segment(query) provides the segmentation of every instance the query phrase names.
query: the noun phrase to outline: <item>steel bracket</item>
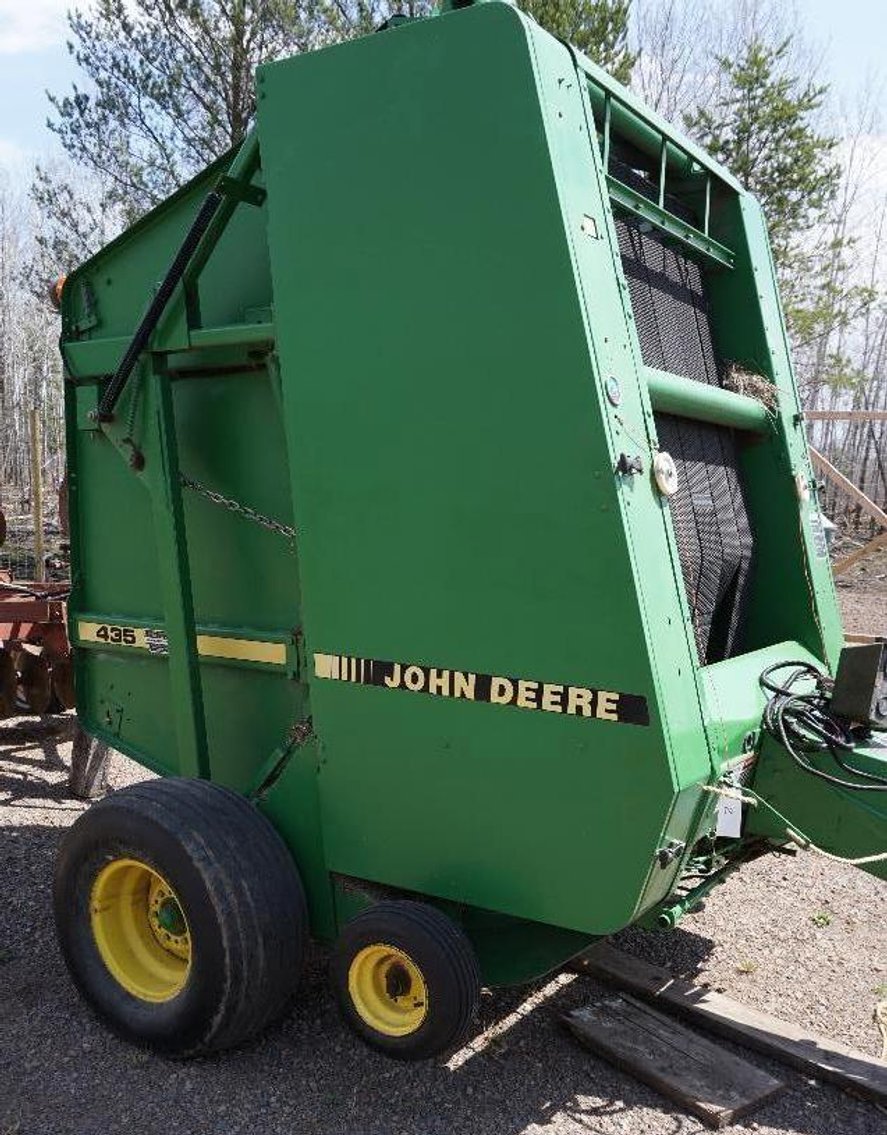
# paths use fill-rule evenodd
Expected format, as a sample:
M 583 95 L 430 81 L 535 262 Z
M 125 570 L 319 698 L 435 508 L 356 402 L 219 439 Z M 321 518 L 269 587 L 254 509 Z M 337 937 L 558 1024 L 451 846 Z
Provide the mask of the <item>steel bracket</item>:
M 240 178 L 230 176 L 226 174 L 220 177 L 216 187 L 218 192 L 224 196 L 237 202 L 249 204 L 258 207 L 263 205 L 267 197 L 267 191 L 263 188 L 244 181 Z

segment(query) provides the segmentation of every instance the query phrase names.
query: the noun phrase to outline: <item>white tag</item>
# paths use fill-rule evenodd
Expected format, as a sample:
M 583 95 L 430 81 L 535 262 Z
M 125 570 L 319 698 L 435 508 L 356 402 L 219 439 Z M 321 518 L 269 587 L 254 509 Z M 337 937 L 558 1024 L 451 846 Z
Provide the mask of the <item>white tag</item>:
M 716 834 L 718 837 L 739 838 L 741 834 L 742 816 L 742 805 L 741 800 L 720 796 L 718 801 Z

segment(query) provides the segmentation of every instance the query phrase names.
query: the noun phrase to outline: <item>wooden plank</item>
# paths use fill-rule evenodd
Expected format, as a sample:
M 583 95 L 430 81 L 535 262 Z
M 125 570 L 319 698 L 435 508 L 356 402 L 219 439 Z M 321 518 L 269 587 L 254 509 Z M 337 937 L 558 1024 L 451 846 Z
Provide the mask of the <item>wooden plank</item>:
M 887 641 L 887 635 L 855 634 L 845 634 L 845 639 L 846 643 L 856 645 L 869 645 Z
M 620 1069 L 626 1071 L 671 1099 L 713 1128 L 725 1127 L 772 1097 L 784 1087 L 783 1083 L 667 1016 L 625 995 L 609 998 L 597 1004 L 572 1011 L 563 1018 L 567 1026 L 584 1045 Z
M 887 514 L 862 491 L 847 478 L 818 451 L 811 446 L 810 455 L 815 465 L 835 484 L 861 507 L 863 511 L 876 520 L 881 527 L 887 528 Z
M 834 575 L 839 575 L 846 571 L 856 563 L 881 547 L 887 546 L 887 533 L 882 533 L 871 541 L 834 564 L 832 569 Z
M 873 411 L 869 410 L 861 411 L 838 411 L 821 410 L 817 411 L 806 411 L 804 415 L 806 421 L 837 421 L 860 422 L 887 422 L 887 411 Z
M 762 1052 L 853 1093 L 881 1104 L 887 1104 L 887 1064 L 834 1041 L 819 1036 L 802 1027 L 748 1007 L 728 997 L 675 978 L 666 970 L 625 954 L 604 942 L 582 954 L 579 968 L 600 979 L 643 997 L 731 1040 Z

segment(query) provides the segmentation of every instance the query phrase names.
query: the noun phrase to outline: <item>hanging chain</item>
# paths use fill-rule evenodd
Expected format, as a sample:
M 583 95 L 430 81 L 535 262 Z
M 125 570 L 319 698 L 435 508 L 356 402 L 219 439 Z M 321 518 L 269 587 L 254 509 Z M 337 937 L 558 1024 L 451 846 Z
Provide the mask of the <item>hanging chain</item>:
M 232 512 L 256 523 L 268 530 L 279 534 L 291 542 L 295 542 L 296 530 L 292 527 L 288 526 L 216 491 L 210 489 L 199 482 L 180 473 L 180 480 L 182 485 L 198 493 L 213 503 L 221 506 Z

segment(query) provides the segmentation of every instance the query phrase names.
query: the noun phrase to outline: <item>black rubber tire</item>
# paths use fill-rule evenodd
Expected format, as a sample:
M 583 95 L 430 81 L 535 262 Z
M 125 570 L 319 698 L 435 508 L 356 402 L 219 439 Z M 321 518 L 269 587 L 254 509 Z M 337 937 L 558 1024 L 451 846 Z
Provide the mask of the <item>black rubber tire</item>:
M 424 1060 L 452 1050 L 464 1039 L 477 1015 L 480 996 L 480 973 L 473 947 L 460 927 L 433 906 L 414 901 L 383 901 L 365 910 L 345 926 L 334 948 L 331 960 L 331 980 L 334 992 L 345 1021 L 368 1044 L 392 1057 L 404 1060 Z M 413 1032 L 404 1036 L 391 1036 L 379 1031 L 366 1022 L 355 1007 L 349 992 L 349 971 L 353 960 L 365 947 L 380 943 L 395 947 L 407 954 L 420 971 L 428 990 L 428 1012 L 422 1024 Z
M 183 779 L 161 779 L 130 786 L 94 804 L 71 828 L 61 844 L 54 879 L 54 909 L 60 947 L 75 984 L 92 1007 L 120 1036 L 169 1055 L 184 1057 L 232 1047 L 253 1036 L 288 1008 L 302 973 L 308 934 L 308 915 L 303 887 L 291 855 L 269 821 L 242 796 L 211 782 Z M 137 858 L 159 872 L 175 890 L 190 928 L 193 952 L 190 971 L 183 989 L 171 999 L 156 1004 L 133 996 L 111 975 L 100 954 L 91 929 L 90 900 L 93 883 L 101 868 L 116 858 Z

